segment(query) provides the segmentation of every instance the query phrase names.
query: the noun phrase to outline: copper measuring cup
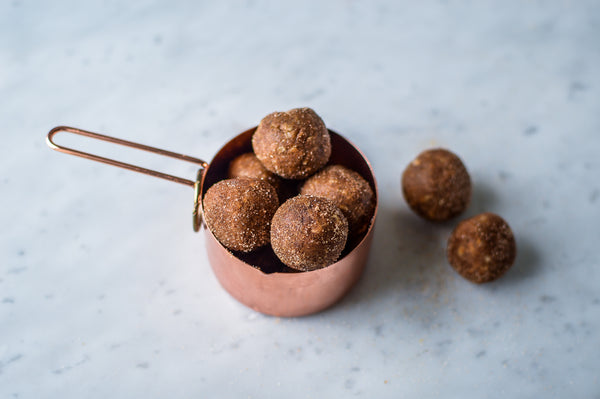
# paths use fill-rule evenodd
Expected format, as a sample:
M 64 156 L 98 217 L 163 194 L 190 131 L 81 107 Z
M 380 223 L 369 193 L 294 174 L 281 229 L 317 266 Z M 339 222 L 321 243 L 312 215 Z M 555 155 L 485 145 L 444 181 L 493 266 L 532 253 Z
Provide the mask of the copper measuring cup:
M 366 264 L 372 240 L 378 205 L 378 195 L 376 182 L 371 166 L 362 153 L 352 144 L 340 135 L 330 130 L 332 154 L 328 164 L 341 164 L 354 170 L 369 182 L 375 194 L 376 207 L 370 225 L 365 233 L 351 241 L 337 262 L 325 268 L 308 272 L 295 272 L 285 267 L 276 257 L 269 246 L 249 254 L 232 253 L 218 241 L 202 221 L 202 198 L 209 187 L 220 180 L 226 178 L 229 162 L 237 156 L 252 151 L 251 139 L 256 127 L 250 129 L 234 137 L 219 150 L 210 163 L 197 158 L 67 126 L 60 126 L 52 129 L 47 136 L 47 143 L 54 150 L 161 178 L 194 187 L 193 229 L 197 232 L 202 224 L 205 231 L 205 243 L 210 265 L 217 279 L 225 290 L 241 303 L 261 313 L 285 317 L 303 316 L 321 311 L 339 301 L 358 281 Z M 54 141 L 54 136 L 60 132 L 66 132 L 133 148 L 197 164 L 199 168 L 195 181 L 186 179 L 58 145 Z

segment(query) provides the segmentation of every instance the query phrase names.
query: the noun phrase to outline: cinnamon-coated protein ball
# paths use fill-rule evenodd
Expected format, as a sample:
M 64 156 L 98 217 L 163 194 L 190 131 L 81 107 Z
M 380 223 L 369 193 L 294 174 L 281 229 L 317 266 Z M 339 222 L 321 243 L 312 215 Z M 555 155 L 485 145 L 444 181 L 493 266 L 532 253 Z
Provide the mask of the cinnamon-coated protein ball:
M 271 184 L 278 191 L 281 184 L 281 178 L 268 170 L 264 166 L 258 159 L 255 154 L 250 152 L 251 153 L 245 153 L 233 159 L 230 163 L 228 171 L 228 178 L 235 178 L 243 177 L 248 178 L 254 178 L 264 180 Z
M 306 180 L 301 189 L 301 194 L 310 195 L 327 198 L 339 207 L 348 221 L 350 234 L 355 235 L 365 232 L 369 226 L 375 207 L 375 196 L 373 191 L 369 184 L 360 174 L 341 165 L 330 165 L 315 174 Z
M 301 179 L 310 176 L 326 164 L 331 154 L 331 145 L 329 132 L 321 118 L 311 108 L 298 108 L 283 112 L 275 112 L 268 115 L 261 120 L 252 138 L 252 144 L 254 152 L 266 169 L 282 177 L 290 179 Z
M 205 222 L 218 241 L 229 249 L 237 251 L 248 252 L 270 243 L 270 232 L 271 220 L 278 206 L 278 199 L 276 191 L 270 184 L 263 180 L 244 178 L 222 180 L 216 183 L 208 189 L 204 197 L 203 206 L 203 214 Z
M 273 218 L 271 228 L 271 245 L 276 255 L 283 263 L 292 268 L 303 271 L 311 271 L 323 268 L 335 262 L 339 257 L 346 244 L 348 232 L 348 222 L 339 208 L 332 202 L 325 198 L 306 195 L 300 195 L 288 200 L 280 206 Z
M 461 276 L 474 283 L 486 283 L 497 279 L 510 269 L 516 259 L 516 243 L 512 230 L 504 219 L 494 213 L 483 213 L 463 221 L 455 228 L 448 241 L 447 252 L 447 257 L 450 264 Z
M 433 221 L 446 221 L 464 212 L 470 202 L 471 194 L 471 180 L 466 168 L 458 156 L 445 149 L 432 149 L 423 152 L 405 168 L 402 178 L 402 188 L 405 199 L 412 210 L 424 218 Z

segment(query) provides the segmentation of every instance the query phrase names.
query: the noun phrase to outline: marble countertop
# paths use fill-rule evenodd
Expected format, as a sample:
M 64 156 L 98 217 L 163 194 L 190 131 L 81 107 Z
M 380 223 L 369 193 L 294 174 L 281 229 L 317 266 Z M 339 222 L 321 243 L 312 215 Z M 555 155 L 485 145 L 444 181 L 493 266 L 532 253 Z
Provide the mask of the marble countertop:
M 600 393 L 600 263 L 597 251 L 600 240 L 600 5 L 593 1 L 392 2 L 316 1 L 272 4 L 263 2 L 69 1 L 45 2 L 10 0 L 0 3 L 1 228 L 0 233 L 0 396 L 4 398 L 208 397 L 227 398 L 305 398 L 338 397 L 385 398 L 534 398 L 597 397 Z M 50 127 L 66 124 L 200 157 L 208 161 L 224 143 L 271 112 L 300 106 L 312 106 L 331 128 L 357 144 L 373 164 L 380 191 L 379 215 L 369 265 L 356 287 L 337 306 L 308 317 L 286 319 L 261 315 L 235 301 L 219 286 L 208 265 L 202 234 L 191 232 L 192 190 L 187 187 L 53 152 L 43 142 Z M 488 210 L 503 215 L 515 232 L 519 252 L 514 269 L 495 283 L 478 286 L 461 279 L 446 263 L 444 245 L 457 221 L 435 226 L 413 215 L 402 198 L 399 181 L 403 169 L 420 151 L 433 146 L 449 147 L 463 158 L 474 183 L 473 201 L 465 217 Z M 60 141 L 194 179 L 195 168 L 66 136 Z

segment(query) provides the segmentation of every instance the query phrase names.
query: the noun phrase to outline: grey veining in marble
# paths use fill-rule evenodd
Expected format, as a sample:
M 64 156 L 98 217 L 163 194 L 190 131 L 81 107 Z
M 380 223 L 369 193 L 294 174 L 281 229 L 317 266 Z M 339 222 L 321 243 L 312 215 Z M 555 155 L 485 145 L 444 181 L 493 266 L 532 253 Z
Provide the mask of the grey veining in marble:
M 0 398 L 212 397 L 223 398 L 308 398 L 331 397 L 392 398 L 597 397 L 600 393 L 600 257 L 600 3 L 593 1 L 270 2 L 54 1 L 7 0 L 0 3 L 0 199 Z M 222 290 L 210 271 L 201 236 L 191 231 L 192 192 L 189 188 L 49 151 L 43 137 L 52 126 L 67 124 L 209 159 L 230 137 L 256 124 L 266 113 L 298 106 L 312 106 L 330 127 L 356 143 L 373 163 L 381 194 L 374 246 L 364 277 L 339 305 L 311 317 L 283 319 L 261 315 L 237 303 Z M 498 282 L 476 287 L 460 278 L 445 262 L 444 245 L 456 221 L 434 226 L 411 214 L 402 198 L 399 183 L 402 168 L 419 152 L 431 146 L 446 146 L 462 156 L 473 178 L 474 197 L 466 216 L 489 210 L 504 216 L 516 233 L 519 253 L 515 267 Z M 195 168 L 66 137 L 61 141 L 193 178 Z

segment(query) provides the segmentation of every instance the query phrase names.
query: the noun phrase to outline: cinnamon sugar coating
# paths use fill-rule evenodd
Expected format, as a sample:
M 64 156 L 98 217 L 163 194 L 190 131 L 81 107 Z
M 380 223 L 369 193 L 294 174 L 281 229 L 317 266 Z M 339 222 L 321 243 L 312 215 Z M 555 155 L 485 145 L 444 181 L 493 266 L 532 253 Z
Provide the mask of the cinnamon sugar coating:
M 276 191 L 270 184 L 263 180 L 244 178 L 222 180 L 216 183 L 208 189 L 204 197 L 203 206 L 203 214 L 205 222 L 218 241 L 229 249 L 237 251 L 248 252 L 270 243 L 270 232 L 271 220 L 278 206 L 278 199 Z
M 330 165 L 309 178 L 304 184 L 301 189 L 301 194 L 311 195 L 326 198 L 332 201 L 335 205 L 339 207 L 348 221 L 350 234 L 355 235 L 361 234 L 367 230 L 374 212 L 375 204 L 375 198 L 374 193 L 368 182 L 359 174 L 341 165 Z
M 447 257 L 452 267 L 463 277 L 475 283 L 483 283 L 492 281 L 502 276 L 514 263 L 516 256 L 516 243 L 512 230 L 504 219 L 494 213 L 483 213 L 461 222 L 452 233 L 448 241 Z
M 331 154 L 331 145 L 329 133 L 322 119 L 311 108 L 298 108 L 283 112 L 274 112 L 263 118 L 257 128 L 252 138 L 252 144 L 254 152 L 266 169 L 282 177 L 290 179 L 301 179 L 310 176 L 326 164 Z
M 471 193 L 471 184 L 470 177 L 460 158 L 451 152 L 443 149 L 433 149 L 423 152 L 405 168 L 402 178 L 402 186 L 403 194 L 410 208 L 419 215 L 426 219 L 434 221 L 445 221 L 462 213 L 467 207 L 470 201 Z
M 228 173 L 228 178 L 237 178 L 241 177 L 261 179 L 266 181 L 270 184 L 277 190 L 279 190 L 281 183 L 281 178 L 276 175 L 265 168 L 261 162 L 258 159 L 254 153 L 245 153 L 232 160 L 229 166 Z
M 273 218 L 271 229 L 271 244 L 275 253 L 282 262 L 292 268 L 304 271 L 311 271 L 323 268 L 335 262 L 339 257 L 345 246 L 348 234 L 348 222 L 339 208 L 328 199 L 306 195 L 300 195 L 290 199 L 280 206 Z

